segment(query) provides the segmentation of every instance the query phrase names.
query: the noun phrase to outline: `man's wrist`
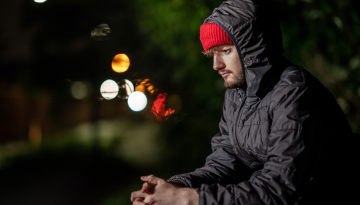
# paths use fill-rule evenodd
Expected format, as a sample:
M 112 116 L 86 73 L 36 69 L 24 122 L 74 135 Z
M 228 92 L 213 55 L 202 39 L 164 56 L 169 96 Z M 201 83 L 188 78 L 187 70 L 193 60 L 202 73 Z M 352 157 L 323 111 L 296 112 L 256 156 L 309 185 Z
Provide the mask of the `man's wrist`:
M 195 189 L 191 188 L 181 188 L 183 191 L 183 196 L 182 196 L 185 200 L 186 198 L 186 205 L 199 205 L 199 195 Z

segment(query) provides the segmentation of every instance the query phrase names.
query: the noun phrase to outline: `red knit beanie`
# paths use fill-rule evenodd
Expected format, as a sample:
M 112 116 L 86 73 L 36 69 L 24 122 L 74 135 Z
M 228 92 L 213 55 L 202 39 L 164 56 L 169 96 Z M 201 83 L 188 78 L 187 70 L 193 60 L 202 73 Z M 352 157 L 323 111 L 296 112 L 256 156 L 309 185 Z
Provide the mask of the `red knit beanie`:
M 226 33 L 221 27 L 214 23 L 206 23 L 201 25 L 200 30 L 200 40 L 202 44 L 204 51 L 206 51 L 210 48 L 215 46 L 224 45 L 233 45 L 233 43 L 229 37 Z

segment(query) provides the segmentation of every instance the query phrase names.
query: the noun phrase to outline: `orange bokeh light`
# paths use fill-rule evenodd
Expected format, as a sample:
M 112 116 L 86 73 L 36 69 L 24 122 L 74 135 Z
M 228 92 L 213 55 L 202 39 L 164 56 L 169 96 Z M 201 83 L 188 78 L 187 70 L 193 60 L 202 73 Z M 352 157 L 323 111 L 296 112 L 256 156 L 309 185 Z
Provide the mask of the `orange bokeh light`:
M 112 67 L 113 71 L 117 72 L 118 73 L 122 73 L 127 71 L 130 65 L 130 61 L 129 57 L 125 54 L 122 53 L 120 54 L 115 55 L 112 61 Z
M 156 90 L 154 86 L 150 81 L 150 79 L 146 78 L 142 80 L 140 80 L 136 83 L 135 90 L 138 91 L 145 93 L 146 91 L 151 94 L 155 94 L 154 93 Z

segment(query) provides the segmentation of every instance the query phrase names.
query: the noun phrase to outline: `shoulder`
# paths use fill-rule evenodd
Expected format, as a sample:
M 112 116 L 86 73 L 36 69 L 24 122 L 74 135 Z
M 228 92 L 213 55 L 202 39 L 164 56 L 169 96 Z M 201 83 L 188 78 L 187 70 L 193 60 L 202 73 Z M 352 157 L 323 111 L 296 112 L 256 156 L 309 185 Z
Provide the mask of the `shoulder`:
M 312 76 L 309 72 L 304 69 L 300 67 L 294 66 L 290 66 L 285 69 L 282 73 L 278 82 L 274 87 L 267 97 L 270 103 L 274 106 L 284 103 L 294 103 L 300 100 L 303 101 L 310 100 L 317 92 L 315 87 L 319 87 L 316 82 L 317 82 L 316 78 Z
M 279 80 L 274 87 L 273 91 L 276 97 L 277 96 L 282 93 L 285 94 L 290 91 L 294 90 L 301 90 L 310 88 L 319 87 L 321 84 L 315 77 L 303 68 L 302 67 L 294 66 L 290 66 L 286 68 L 285 68 L 282 73 Z
M 291 66 L 286 68 L 285 68 L 280 77 L 280 79 L 276 86 L 301 86 L 306 84 L 309 80 L 309 73 L 302 68 L 297 66 Z

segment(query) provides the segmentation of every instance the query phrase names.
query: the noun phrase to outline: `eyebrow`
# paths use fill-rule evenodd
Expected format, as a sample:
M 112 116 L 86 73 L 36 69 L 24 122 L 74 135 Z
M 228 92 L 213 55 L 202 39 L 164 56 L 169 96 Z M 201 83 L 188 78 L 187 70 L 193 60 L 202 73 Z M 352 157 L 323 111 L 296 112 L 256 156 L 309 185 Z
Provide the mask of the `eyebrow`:
M 225 46 L 226 47 L 230 45 L 218 45 L 220 46 L 216 46 L 211 48 L 206 51 L 201 52 L 207 57 L 211 57 L 213 56 L 215 51 L 221 51 L 221 48 L 222 50 Z

